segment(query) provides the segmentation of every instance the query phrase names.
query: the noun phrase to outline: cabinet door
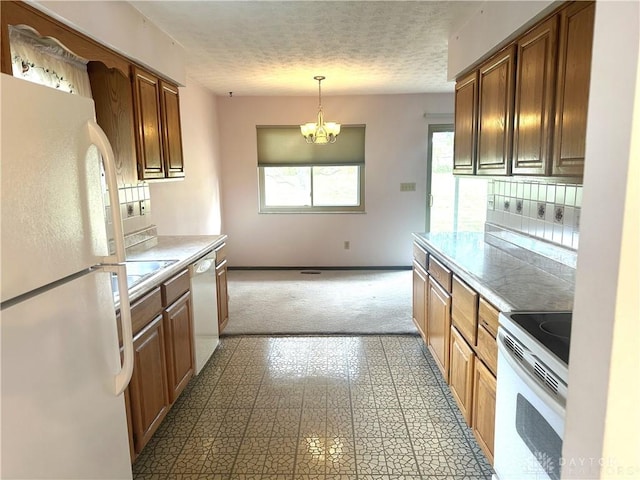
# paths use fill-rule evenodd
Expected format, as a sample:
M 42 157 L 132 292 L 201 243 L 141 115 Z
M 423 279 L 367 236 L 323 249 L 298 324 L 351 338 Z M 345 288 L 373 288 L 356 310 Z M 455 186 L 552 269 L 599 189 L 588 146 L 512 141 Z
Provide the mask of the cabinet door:
M 449 365 L 449 346 L 450 324 L 450 296 L 433 278 L 429 276 L 428 283 L 427 308 L 427 340 L 428 347 L 443 375 L 446 381 L 448 381 Z
M 229 318 L 228 309 L 227 277 L 227 262 L 225 260 L 216 266 L 216 283 L 218 303 L 218 317 L 219 333 L 222 333 L 223 329 L 225 328 Z
M 511 46 L 490 59 L 480 67 L 479 76 L 478 138 L 477 167 L 477 175 L 509 175 L 511 165 L 514 93 L 515 74 L 514 69 L 515 46 Z
M 469 287 L 457 277 L 454 274 L 452 284 L 452 294 L 451 317 L 452 323 L 472 346 L 476 346 L 477 336 L 478 300 L 479 294 Z
M 550 174 L 551 140 L 553 131 L 554 105 L 554 93 L 556 78 L 556 72 L 558 24 L 558 16 L 553 16 L 517 41 L 517 61 L 514 126 L 514 139 L 512 165 L 512 174 L 545 175 Z
M 159 82 L 158 78 L 134 66 L 132 67 L 133 79 L 134 114 L 137 137 L 138 169 L 138 175 L 141 180 L 149 179 L 164 178 L 165 174 L 162 148 Z
M 479 444 L 485 454 L 493 465 L 495 410 L 496 386 L 496 379 L 490 371 L 486 368 L 482 362 L 476 360 L 475 364 L 473 392 L 474 390 L 472 421 L 472 429 Z
M 553 175 L 563 175 L 582 176 L 584 167 L 587 113 L 590 81 L 590 75 L 595 8 L 595 2 L 575 2 L 560 12 L 560 33 L 558 71 L 556 94 Z
M 474 352 L 457 330 L 452 325 L 451 329 L 450 352 L 449 383 L 451 391 L 467 423 L 471 426 L 473 388 L 474 370 L 474 363 L 475 357 Z
M 478 93 L 478 72 L 474 71 L 456 82 L 455 95 L 455 126 L 454 149 L 454 159 L 453 174 L 467 174 L 471 175 L 475 174 L 476 158 L 477 109 Z
M 169 397 L 170 404 L 175 401 L 191 379 L 194 373 L 194 347 L 192 305 L 190 292 L 187 292 L 163 312 L 166 331 L 166 345 Z
M 165 334 L 163 324 L 163 318 L 160 314 L 134 338 L 134 366 L 132 378 L 129 386 L 131 397 L 131 408 L 135 448 L 136 452 L 140 453 L 166 415 L 169 407 L 165 350 Z
M 163 134 L 163 148 L 165 172 L 167 177 L 184 177 L 183 153 L 182 149 L 180 117 L 178 88 L 165 82 L 161 81 L 160 86 L 161 100 L 160 105 L 162 114 Z
M 427 273 L 418 262 L 414 261 L 413 266 L 413 320 L 423 339 L 426 343 L 427 333 L 426 327 L 427 289 Z
M 87 72 L 89 77 L 96 113 L 96 120 L 105 133 L 113 149 L 115 157 L 117 178 L 120 185 L 137 183 L 136 150 L 134 120 L 134 112 L 132 91 L 129 79 L 119 69 L 110 69 L 100 62 L 93 61 L 87 64 Z

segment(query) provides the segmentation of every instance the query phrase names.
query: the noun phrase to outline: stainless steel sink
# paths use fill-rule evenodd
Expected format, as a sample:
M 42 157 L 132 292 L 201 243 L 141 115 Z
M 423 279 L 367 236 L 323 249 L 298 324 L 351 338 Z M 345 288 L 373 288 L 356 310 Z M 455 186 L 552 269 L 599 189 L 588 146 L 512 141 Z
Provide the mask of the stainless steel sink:
M 127 276 L 147 276 L 154 273 L 159 270 L 167 267 L 177 262 L 177 260 L 153 260 L 151 261 L 143 260 L 137 261 L 126 261 Z
M 125 262 L 127 273 L 127 285 L 129 289 L 145 280 L 159 271 L 177 262 L 179 260 L 131 260 Z M 117 278 L 115 274 L 112 277 L 112 290 L 117 297 Z

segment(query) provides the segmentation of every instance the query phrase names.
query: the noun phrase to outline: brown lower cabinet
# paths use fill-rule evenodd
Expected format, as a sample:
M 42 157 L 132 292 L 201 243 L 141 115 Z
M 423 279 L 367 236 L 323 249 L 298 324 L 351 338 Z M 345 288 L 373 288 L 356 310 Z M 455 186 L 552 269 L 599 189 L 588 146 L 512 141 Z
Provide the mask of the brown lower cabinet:
M 479 444 L 489 461 L 493 463 L 496 376 L 497 370 L 497 346 L 498 310 L 453 272 L 449 266 L 435 258 L 431 252 L 423 252 L 419 244 L 414 244 L 413 319 L 420 329 L 420 319 L 425 315 L 423 337 L 428 348 L 448 384 L 455 400 L 467 423 L 472 429 Z M 426 262 L 428 266 L 426 276 L 421 265 Z
M 475 436 L 480 446 L 492 465 L 494 459 L 493 455 L 494 441 L 495 417 L 496 385 L 496 378 L 488 368 L 479 359 L 475 364 L 473 382 L 474 399 L 473 404 L 472 421 L 471 425 Z
M 449 374 L 449 348 L 451 297 L 430 275 L 428 283 L 427 308 L 427 345 L 444 377 L 448 382 Z
M 427 273 L 423 267 L 416 261 L 414 261 L 413 276 L 413 320 L 421 335 L 425 342 L 427 338 L 426 319 L 426 305 L 427 283 Z
M 216 248 L 216 285 L 218 304 L 218 328 L 220 334 L 226 326 L 229 319 L 227 280 L 227 265 L 225 244 L 222 244 L 220 247 Z
M 188 271 L 186 269 L 162 284 L 160 288 L 156 288 L 136 302 L 131 307 L 133 328 L 134 364 L 132 378 L 125 395 L 128 419 L 130 426 L 130 441 L 133 445 L 132 460 L 139 454 L 158 428 L 173 404 L 194 375 L 194 349 L 192 304 Z
M 155 432 L 166 415 L 169 408 L 169 394 L 167 382 L 164 323 L 162 315 L 157 315 L 134 339 L 134 367 L 129 389 L 131 397 L 131 408 L 133 431 L 133 440 L 136 453 L 140 453 Z
M 468 424 L 472 423 L 473 380 L 475 355 L 473 350 L 453 325 L 451 329 L 449 383 L 452 394 Z
M 166 346 L 168 361 L 168 381 L 170 402 L 174 402 L 187 385 L 194 373 L 194 353 L 192 319 L 192 310 L 191 293 L 187 292 L 163 312 L 164 321 L 167 329 Z

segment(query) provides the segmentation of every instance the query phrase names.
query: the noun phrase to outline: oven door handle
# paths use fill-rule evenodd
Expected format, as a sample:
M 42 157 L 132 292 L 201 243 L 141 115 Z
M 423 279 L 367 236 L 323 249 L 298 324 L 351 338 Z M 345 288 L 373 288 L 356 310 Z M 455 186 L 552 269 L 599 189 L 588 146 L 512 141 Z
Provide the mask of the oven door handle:
M 504 337 L 500 335 L 498 345 L 499 351 L 510 366 L 521 380 L 547 405 L 557 414 L 563 418 L 565 415 L 565 406 L 556 398 L 552 395 L 542 386 L 540 382 L 531 372 L 524 368 L 518 360 L 513 356 L 511 352 L 504 344 Z M 498 366 L 498 378 L 500 369 Z

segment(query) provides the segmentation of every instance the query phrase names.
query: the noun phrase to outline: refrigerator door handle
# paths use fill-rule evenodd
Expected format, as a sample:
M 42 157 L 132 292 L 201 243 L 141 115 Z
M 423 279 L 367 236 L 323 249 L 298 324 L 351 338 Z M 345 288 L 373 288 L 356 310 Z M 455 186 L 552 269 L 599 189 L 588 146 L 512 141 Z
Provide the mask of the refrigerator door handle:
M 121 370 L 115 375 L 115 396 L 120 395 L 127 387 L 131 379 L 134 361 L 134 356 L 132 326 L 130 306 L 128 292 L 126 267 L 123 263 L 118 265 L 103 265 L 101 268 L 105 271 L 117 274 L 117 282 L 120 301 L 120 319 L 122 330 L 122 339 L 124 352 Z
M 88 120 L 87 125 L 91 142 L 96 146 L 102 155 L 107 185 L 111 208 L 109 209 L 111 213 L 115 245 L 115 255 L 104 257 L 101 263 L 110 264 L 116 264 L 125 262 L 126 258 L 122 223 L 120 209 L 115 207 L 119 205 L 117 178 L 115 161 L 115 157 L 110 143 L 104 132 L 96 122 L 92 120 Z

